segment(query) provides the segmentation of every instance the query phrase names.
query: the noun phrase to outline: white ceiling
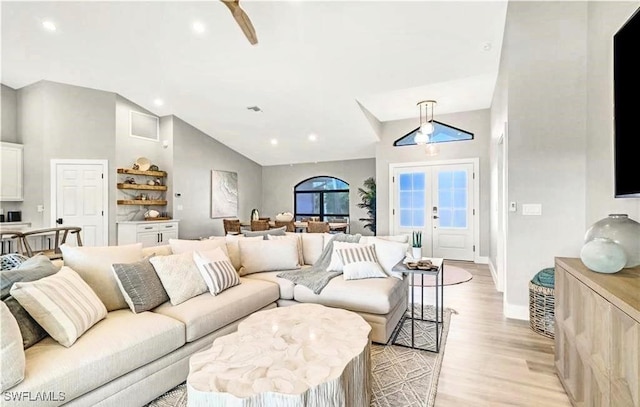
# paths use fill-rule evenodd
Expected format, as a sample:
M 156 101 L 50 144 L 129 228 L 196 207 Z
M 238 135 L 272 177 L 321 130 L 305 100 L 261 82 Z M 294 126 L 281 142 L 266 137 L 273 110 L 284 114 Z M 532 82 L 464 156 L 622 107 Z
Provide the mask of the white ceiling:
M 17 89 L 43 79 L 115 92 L 161 116 L 174 114 L 260 164 L 267 165 L 373 157 L 378 136 L 360 108 L 360 104 L 380 121 L 418 117 L 417 102 L 424 99 L 437 99 L 436 114 L 489 108 L 497 75 L 507 5 L 506 1 L 353 1 L 240 1 L 256 29 L 259 42 L 254 47 L 246 40 L 226 6 L 215 0 L 190 2 L 67 2 L 2 2 L 2 83 Z M 191 27 L 195 20 L 207 26 L 204 34 L 196 34 Z M 44 20 L 54 21 L 58 29 L 52 33 L 41 27 Z M 264 111 L 256 114 L 246 107 L 257 105 Z M 161 108 L 152 103 L 158 97 L 166 102 Z M 308 133 L 318 134 L 315 143 L 307 139 Z M 270 145 L 271 138 L 278 138 L 278 146 Z

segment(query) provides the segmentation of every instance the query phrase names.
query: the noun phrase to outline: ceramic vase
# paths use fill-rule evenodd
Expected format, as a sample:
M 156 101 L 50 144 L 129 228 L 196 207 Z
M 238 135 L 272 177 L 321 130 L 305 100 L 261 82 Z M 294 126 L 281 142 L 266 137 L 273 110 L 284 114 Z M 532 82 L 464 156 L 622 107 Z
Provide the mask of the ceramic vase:
M 421 247 L 412 247 L 412 257 L 415 259 L 420 259 L 422 258 L 422 254 Z
M 595 237 L 584 245 L 580 253 L 580 257 L 585 266 L 594 271 L 601 273 L 615 273 L 624 268 L 627 261 L 625 252 L 621 245 L 608 238 Z
M 606 238 L 611 240 L 621 246 L 625 253 L 626 257 L 626 263 L 624 267 L 634 267 L 640 265 L 640 223 L 628 217 L 628 214 L 611 214 L 593 224 L 587 231 L 585 235 L 585 243 L 587 243 L 595 238 Z

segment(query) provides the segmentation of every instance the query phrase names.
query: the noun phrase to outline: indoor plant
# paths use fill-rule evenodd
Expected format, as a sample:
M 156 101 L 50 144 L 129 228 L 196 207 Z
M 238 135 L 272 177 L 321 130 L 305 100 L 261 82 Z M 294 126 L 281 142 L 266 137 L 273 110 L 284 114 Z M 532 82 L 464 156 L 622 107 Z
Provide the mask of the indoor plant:
M 420 231 L 413 231 L 412 234 L 412 257 L 415 259 L 420 259 L 422 256 L 421 248 L 422 246 L 422 232 Z
M 359 218 L 360 221 L 365 222 L 364 228 L 372 231 L 375 236 L 376 232 L 376 183 L 374 177 L 369 177 L 364 181 L 363 188 L 358 188 L 358 193 L 361 198 L 361 202 L 356 205 L 359 207 L 367 210 L 368 218 Z

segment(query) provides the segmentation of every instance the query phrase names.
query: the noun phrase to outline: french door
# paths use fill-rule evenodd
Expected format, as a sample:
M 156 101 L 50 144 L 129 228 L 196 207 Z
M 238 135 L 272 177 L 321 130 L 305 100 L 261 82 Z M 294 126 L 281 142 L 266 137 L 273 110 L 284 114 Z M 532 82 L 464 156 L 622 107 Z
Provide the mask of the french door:
M 473 180 L 474 174 L 473 163 L 457 163 L 455 164 L 423 165 L 411 167 L 400 167 L 393 170 L 392 181 L 393 185 L 392 228 L 394 234 L 411 234 L 415 231 L 422 231 L 422 256 L 437 257 L 454 260 L 474 261 L 474 217 Z

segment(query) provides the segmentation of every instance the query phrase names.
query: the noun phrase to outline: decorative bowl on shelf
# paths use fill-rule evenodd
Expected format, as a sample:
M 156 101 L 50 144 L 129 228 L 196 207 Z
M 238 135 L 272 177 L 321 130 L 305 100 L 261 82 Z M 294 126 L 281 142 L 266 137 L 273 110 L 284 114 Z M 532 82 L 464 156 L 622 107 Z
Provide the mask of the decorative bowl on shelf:
M 151 165 L 151 161 L 148 158 L 144 157 L 140 157 L 136 160 L 135 164 L 139 167 L 137 168 L 142 171 L 148 171 Z
M 293 220 L 294 215 L 292 213 L 288 212 L 281 212 L 283 213 L 279 213 L 275 216 L 275 220 L 281 222 L 289 222 L 292 220 Z
M 145 212 L 144 217 L 147 218 L 155 218 L 159 217 L 160 214 L 159 211 L 155 210 L 152 209 Z

